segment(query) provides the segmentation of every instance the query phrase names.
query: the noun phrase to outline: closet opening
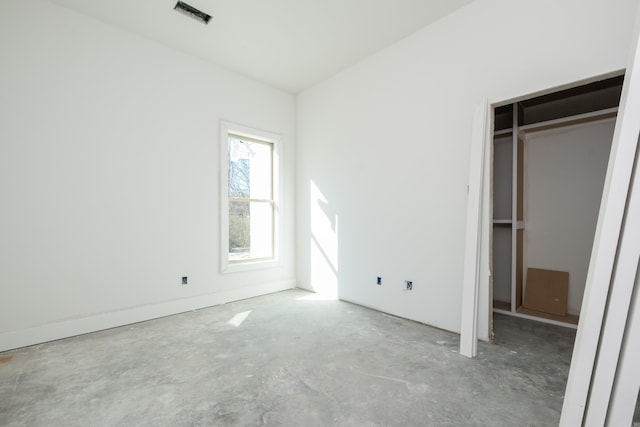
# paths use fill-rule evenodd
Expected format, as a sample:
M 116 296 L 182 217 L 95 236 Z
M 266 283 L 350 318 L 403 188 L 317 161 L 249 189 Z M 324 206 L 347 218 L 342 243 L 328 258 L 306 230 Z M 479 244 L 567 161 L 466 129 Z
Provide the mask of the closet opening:
M 501 313 L 569 327 L 577 327 L 600 205 L 624 76 L 623 74 L 539 96 L 527 97 L 493 106 L 493 136 L 491 144 L 491 177 L 490 272 L 490 313 Z M 490 333 L 493 338 L 493 315 L 490 315 Z

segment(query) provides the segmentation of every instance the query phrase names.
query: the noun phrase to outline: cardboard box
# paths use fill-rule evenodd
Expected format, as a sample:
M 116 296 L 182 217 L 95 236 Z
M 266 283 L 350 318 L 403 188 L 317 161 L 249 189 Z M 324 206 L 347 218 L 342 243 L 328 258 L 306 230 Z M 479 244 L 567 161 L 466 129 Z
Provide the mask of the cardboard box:
M 565 316 L 566 312 L 568 295 L 569 273 L 560 271 L 548 270 L 533 268 L 527 269 L 527 278 L 525 290 L 524 306 L 528 309 L 561 316 Z

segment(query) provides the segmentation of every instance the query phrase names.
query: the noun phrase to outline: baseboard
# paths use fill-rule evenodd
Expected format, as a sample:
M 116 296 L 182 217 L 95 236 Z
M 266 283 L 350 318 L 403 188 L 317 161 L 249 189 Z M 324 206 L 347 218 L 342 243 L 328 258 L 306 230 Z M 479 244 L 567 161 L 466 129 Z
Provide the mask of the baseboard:
M 70 319 L 18 330 L 0 333 L 0 352 L 98 331 L 185 312 L 281 291 L 296 288 L 296 280 L 275 282 L 222 291 L 215 293 L 130 308 L 78 318 Z
M 378 311 L 386 315 L 392 316 L 398 318 L 407 320 L 421 324 L 433 328 L 460 335 L 460 331 L 453 330 L 431 324 L 423 320 L 415 319 L 401 314 L 395 313 L 374 305 L 349 298 L 345 298 L 341 296 L 338 298 L 342 301 L 347 302 L 351 304 L 357 305 L 374 310 Z

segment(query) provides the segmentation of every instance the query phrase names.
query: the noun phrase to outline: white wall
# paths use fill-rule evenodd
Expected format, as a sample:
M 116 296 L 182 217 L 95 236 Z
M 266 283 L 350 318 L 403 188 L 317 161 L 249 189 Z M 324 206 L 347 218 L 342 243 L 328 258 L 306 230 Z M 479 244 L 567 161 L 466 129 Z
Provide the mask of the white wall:
M 525 189 L 524 194 L 526 227 L 524 267 L 526 276 L 527 267 L 565 271 L 569 272 L 568 313 L 579 314 L 582 301 L 605 177 L 614 130 L 615 120 L 603 121 L 530 134 L 526 138 L 524 156 Z
M 508 0 L 479 0 L 299 95 L 297 113 L 297 260 L 299 284 L 308 288 L 320 288 L 333 284 L 342 298 L 453 331 L 459 331 L 464 246 L 466 195 L 473 109 L 485 98 L 497 102 L 624 68 L 636 5 L 635 0 L 546 0 L 538 2 L 516 2 Z M 488 338 L 488 281 L 485 276 L 481 290 L 479 338 Z M 402 280 L 413 279 L 414 291 L 402 291 Z M 383 276 L 383 286 L 375 286 L 375 276 Z
M 5 0 L 0 3 L 0 235 L 0 350 L 200 307 L 295 286 L 294 239 L 294 97 L 42 0 Z M 219 119 L 284 134 L 284 267 L 268 270 L 221 275 L 219 247 Z M 181 276 L 189 276 L 189 286 L 181 286 Z

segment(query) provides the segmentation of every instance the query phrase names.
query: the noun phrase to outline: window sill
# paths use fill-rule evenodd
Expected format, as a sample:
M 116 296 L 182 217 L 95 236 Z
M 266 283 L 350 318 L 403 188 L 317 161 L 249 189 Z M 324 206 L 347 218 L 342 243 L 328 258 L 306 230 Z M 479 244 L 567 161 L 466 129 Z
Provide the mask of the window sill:
M 222 274 L 231 273 L 249 271 L 272 268 L 281 267 L 283 262 L 280 260 L 267 259 L 269 260 L 263 260 L 249 261 L 237 263 L 228 263 L 222 266 Z

